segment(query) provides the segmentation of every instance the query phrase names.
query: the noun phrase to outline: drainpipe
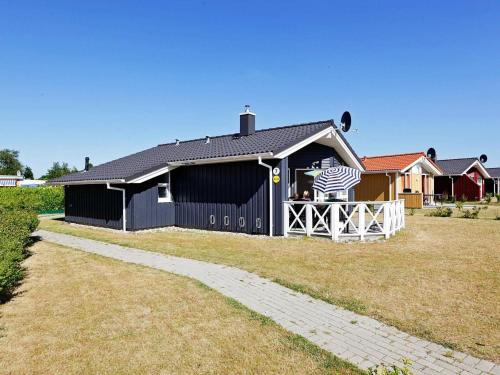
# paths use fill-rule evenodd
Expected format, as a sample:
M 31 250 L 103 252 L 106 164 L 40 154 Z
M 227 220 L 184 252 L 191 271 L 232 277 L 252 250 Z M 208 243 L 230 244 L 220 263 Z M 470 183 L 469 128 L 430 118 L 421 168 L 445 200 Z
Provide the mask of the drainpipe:
M 392 177 L 387 171 L 385 175 L 388 177 L 389 181 L 389 201 L 392 200 L 392 193 L 391 189 Z
M 108 181 L 106 184 L 108 190 L 122 191 L 122 215 L 123 221 L 122 219 L 123 226 L 122 231 L 126 232 L 127 221 L 126 208 L 126 189 L 124 188 L 112 187 Z
M 258 158 L 258 164 L 267 168 L 268 168 L 269 172 L 269 236 L 272 237 L 273 235 L 273 180 L 272 182 L 273 175 L 272 173 L 273 167 L 263 162 L 262 163 L 262 158 L 260 155 Z

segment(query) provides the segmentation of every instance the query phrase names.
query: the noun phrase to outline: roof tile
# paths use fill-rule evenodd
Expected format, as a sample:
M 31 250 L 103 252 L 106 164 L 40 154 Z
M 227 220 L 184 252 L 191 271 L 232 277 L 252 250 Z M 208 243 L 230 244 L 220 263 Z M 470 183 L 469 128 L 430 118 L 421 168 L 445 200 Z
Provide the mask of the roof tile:
M 367 171 L 401 171 L 416 161 L 423 156 L 426 157 L 425 153 L 421 152 L 416 152 L 414 153 L 410 153 L 390 155 L 377 156 L 369 157 L 363 157 L 362 160 L 364 164 Z

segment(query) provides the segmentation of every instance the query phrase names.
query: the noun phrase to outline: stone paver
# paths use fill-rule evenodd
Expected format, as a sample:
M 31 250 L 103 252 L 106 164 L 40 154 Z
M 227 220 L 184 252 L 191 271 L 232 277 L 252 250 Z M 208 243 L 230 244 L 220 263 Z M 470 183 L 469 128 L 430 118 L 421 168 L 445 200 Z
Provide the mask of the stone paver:
M 412 359 L 414 372 L 420 374 L 472 374 L 483 375 L 500 373 L 500 365 L 457 352 L 450 359 L 450 350 L 444 347 L 409 335 L 366 316 L 362 316 L 289 289 L 249 272 L 233 267 L 155 253 L 47 231 L 40 230 L 34 234 L 45 240 L 84 251 L 189 277 L 198 280 L 223 294 L 236 300 L 251 309 L 270 318 L 289 331 L 300 335 L 337 356 L 351 362 L 364 369 L 380 363 L 393 364 L 400 363 L 402 358 L 406 357 Z

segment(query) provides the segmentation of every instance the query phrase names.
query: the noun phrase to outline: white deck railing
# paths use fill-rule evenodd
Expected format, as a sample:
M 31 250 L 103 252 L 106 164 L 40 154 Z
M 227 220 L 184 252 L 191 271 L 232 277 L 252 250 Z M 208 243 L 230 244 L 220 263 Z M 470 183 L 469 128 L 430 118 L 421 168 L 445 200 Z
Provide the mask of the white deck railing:
M 310 236 L 326 236 L 335 241 L 346 239 L 356 239 L 363 240 L 369 237 L 382 237 L 389 238 L 405 226 L 404 200 L 396 200 L 392 201 L 354 202 L 322 202 L 284 201 L 284 235 L 296 234 Z

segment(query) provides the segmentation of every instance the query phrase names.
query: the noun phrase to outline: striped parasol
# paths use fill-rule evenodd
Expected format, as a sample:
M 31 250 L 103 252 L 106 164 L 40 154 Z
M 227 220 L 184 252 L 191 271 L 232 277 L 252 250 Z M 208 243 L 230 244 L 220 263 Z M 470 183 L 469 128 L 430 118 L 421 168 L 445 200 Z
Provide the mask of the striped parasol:
M 359 170 L 343 166 L 330 168 L 324 171 L 317 177 L 316 177 L 313 185 L 313 189 L 326 193 L 348 190 L 357 184 L 361 181 L 361 174 Z

